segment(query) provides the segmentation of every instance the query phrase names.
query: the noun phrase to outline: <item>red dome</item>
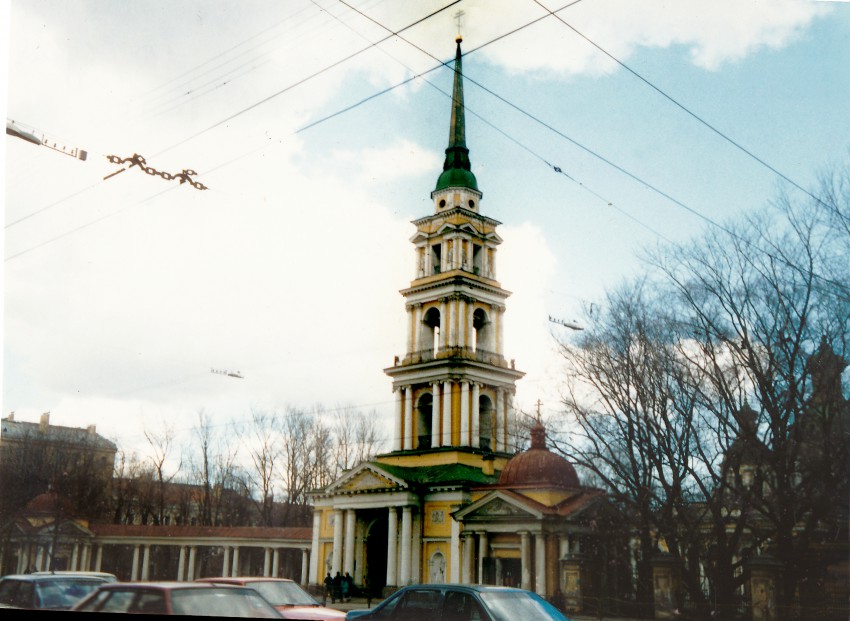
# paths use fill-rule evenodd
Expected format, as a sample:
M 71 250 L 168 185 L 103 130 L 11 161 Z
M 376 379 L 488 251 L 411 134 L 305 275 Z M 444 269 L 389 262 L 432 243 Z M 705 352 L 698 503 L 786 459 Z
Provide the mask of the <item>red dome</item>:
M 546 448 L 545 439 L 545 430 L 539 422 L 531 431 L 532 440 L 530 449 L 511 458 L 506 465 L 500 476 L 499 485 L 514 486 L 564 487 L 568 488 L 580 486 L 578 476 L 573 466 L 564 458 L 551 452 Z
M 67 516 L 73 514 L 73 504 L 68 498 L 58 496 L 54 491 L 49 491 L 35 497 L 27 503 L 25 513 L 32 515 L 48 515 L 53 516 L 58 514 Z

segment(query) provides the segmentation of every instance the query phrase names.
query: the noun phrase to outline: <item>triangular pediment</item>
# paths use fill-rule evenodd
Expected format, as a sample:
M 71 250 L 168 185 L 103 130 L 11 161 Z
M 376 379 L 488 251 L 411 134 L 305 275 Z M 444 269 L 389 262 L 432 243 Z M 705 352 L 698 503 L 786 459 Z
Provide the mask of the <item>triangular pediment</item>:
M 326 488 L 325 493 L 350 493 L 406 488 L 407 484 L 404 480 L 390 474 L 373 463 L 363 463 L 346 473 Z
M 539 510 L 523 503 L 520 499 L 509 496 L 497 491 L 487 495 L 475 502 L 453 514 L 456 520 L 464 522 L 481 522 L 507 520 L 540 519 L 544 516 Z

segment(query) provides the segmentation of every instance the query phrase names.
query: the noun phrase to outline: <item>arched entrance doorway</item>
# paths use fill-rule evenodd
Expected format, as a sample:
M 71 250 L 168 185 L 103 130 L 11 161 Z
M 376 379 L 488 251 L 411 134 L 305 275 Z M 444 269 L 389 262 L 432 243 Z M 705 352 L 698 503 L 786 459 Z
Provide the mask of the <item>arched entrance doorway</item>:
M 365 536 L 364 586 L 368 585 L 373 594 L 379 594 L 386 584 L 387 559 L 388 522 L 385 514 L 381 516 L 375 515 L 368 524 Z

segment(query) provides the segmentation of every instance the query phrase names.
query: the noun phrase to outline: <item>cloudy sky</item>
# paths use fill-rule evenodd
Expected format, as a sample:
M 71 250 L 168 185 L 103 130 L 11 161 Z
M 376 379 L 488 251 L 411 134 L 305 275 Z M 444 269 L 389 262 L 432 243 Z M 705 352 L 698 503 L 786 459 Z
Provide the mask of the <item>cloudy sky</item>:
M 7 118 L 61 145 L 88 151 L 85 161 L 10 136 L 5 137 L 3 414 L 29 421 L 48 410 L 55 425 L 97 425 L 99 431 L 128 447 L 138 442 L 144 426 L 166 419 L 188 429 L 201 408 L 218 420 L 246 418 L 251 409 L 351 405 L 388 417 L 392 410 L 390 380 L 382 372 L 404 348 L 404 304 L 398 292 L 413 279 L 412 219 L 432 213 L 431 198 L 448 138 L 451 72 L 440 64 L 453 58 L 457 11 L 461 11 L 469 147 L 485 214 L 502 222 L 498 266 L 500 283 L 511 292 L 506 319 L 506 353 L 527 375 L 518 386 L 517 406 L 530 412 L 541 398 L 545 413 L 556 410 L 561 375 L 553 339 L 570 337 L 548 315 L 571 321 L 636 269 L 641 247 L 688 239 L 706 226 L 760 208 L 789 183 L 766 165 L 807 188 L 825 168 L 846 158 L 850 141 L 850 3 L 810 1 L 554 0 L 345 0 L 162 0 L 16 0 L 3 7 Z M 103 180 L 119 168 L 106 157 L 142 155 L 156 171 L 194 170 L 205 191 L 133 169 Z M 212 373 L 211 369 L 240 371 L 243 380 Z

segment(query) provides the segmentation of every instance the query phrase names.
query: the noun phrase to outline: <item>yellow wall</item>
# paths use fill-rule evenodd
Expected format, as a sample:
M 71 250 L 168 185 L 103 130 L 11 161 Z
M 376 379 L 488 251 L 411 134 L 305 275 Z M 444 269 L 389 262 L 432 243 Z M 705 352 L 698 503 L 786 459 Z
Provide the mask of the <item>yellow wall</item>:
M 332 518 L 334 514 L 334 511 L 330 509 L 325 509 L 321 511 L 320 532 L 320 538 L 330 537 L 332 538 L 334 534 L 334 526 L 332 522 Z
M 451 517 L 452 505 L 446 502 L 444 503 L 425 503 L 424 510 L 424 514 L 423 537 L 451 537 L 451 525 L 452 519 Z M 432 522 L 433 514 L 437 511 L 443 511 L 442 523 Z

